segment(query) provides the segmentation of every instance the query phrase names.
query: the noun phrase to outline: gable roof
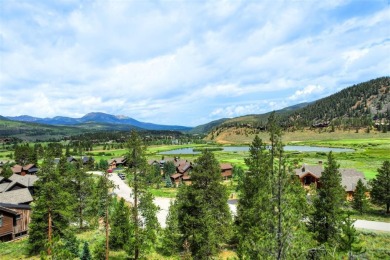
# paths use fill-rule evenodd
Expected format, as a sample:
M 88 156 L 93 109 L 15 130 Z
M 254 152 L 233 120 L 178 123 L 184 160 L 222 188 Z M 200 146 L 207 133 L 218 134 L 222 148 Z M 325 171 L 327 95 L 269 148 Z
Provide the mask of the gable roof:
M 300 179 L 309 173 L 313 176 L 317 178 L 320 178 L 322 175 L 323 168 L 322 165 L 308 165 L 304 164 L 301 168 L 295 170 L 296 175 L 298 175 Z
M 35 182 L 39 179 L 36 175 L 27 175 L 23 176 L 16 174 L 14 174 L 9 177 L 9 180 L 17 182 L 22 184 L 27 187 L 33 187 Z
M 11 167 L 12 172 L 15 173 L 21 173 L 23 169 L 23 167 L 19 165 L 13 165 L 15 166 Z
M 340 171 L 342 179 L 342 185 L 345 189 L 346 192 L 355 191 L 358 180 L 361 179 L 364 185 L 366 186 L 367 184 L 367 182 L 365 178 L 363 173 L 359 172 L 354 169 L 340 169 Z
M 29 203 L 33 201 L 33 199 L 30 192 L 27 188 L 22 188 L 24 189 L 19 189 L 6 192 L 0 193 L 0 201 L 3 203 L 18 204 Z
M 231 170 L 233 168 L 231 164 L 229 163 L 222 163 L 220 164 L 221 170 Z

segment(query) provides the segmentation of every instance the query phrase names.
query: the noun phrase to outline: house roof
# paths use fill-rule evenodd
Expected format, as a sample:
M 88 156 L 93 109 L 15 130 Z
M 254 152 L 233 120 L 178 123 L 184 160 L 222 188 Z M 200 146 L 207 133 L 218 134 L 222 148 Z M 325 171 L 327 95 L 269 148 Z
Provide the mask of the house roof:
M 27 189 L 29 188 L 22 188 L 24 189 L 19 189 L 6 192 L 0 193 L 0 200 L 2 203 L 19 204 L 28 203 L 33 201 L 33 199 L 29 190 Z
M 0 203 L 0 206 L 3 207 L 10 209 L 24 209 L 31 210 L 31 206 L 30 205 L 20 204 L 21 205 L 6 203 Z
M 296 175 L 298 175 L 300 179 L 301 178 L 305 176 L 305 175 L 309 173 L 315 177 L 318 178 L 320 178 L 322 175 L 323 168 L 322 165 L 308 165 L 304 164 L 301 168 L 295 170 Z
M 9 177 L 9 180 L 17 182 L 22 184 L 27 187 L 31 187 L 35 185 L 34 184 L 39 178 L 35 175 L 27 175 L 23 176 L 16 174 L 14 174 Z
M 12 210 L 2 206 L 0 206 L 0 212 L 6 212 L 10 214 L 15 215 L 15 216 L 19 214 L 18 212 Z
M 221 170 L 231 170 L 233 168 L 231 164 L 229 163 L 222 163 L 220 164 Z
M 27 188 L 26 186 L 18 182 L 14 181 L 6 183 L 4 183 L 0 184 L 0 193 L 10 191 L 13 187 L 18 186 L 21 188 Z
M 340 171 L 342 179 L 342 185 L 345 189 L 346 192 L 355 191 L 358 180 L 361 179 L 364 185 L 367 185 L 367 181 L 366 181 L 363 173 L 359 172 L 354 169 L 340 169 Z
M 191 176 L 189 175 L 185 175 L 181 178 L 184 180 L 190 180 L 191 178 Z
M 176 179 L 182 176 L 182 174 L 178 173 L 171 175 L 170 177 L 174 179 Z
M 11 167 L 11 169 L 13 172 L 14 173 L 21 173 L 23 169 L 23 167 L 19 165 L 13 165 L 15 166 Z
M 122 157 L 117 157 L 119 158 L 111 158 L 113 159 L 109 160 L 109 164 L 110 164 L 115 161 L 117 164 L 122 164 L 126 162 L 126 158 Z

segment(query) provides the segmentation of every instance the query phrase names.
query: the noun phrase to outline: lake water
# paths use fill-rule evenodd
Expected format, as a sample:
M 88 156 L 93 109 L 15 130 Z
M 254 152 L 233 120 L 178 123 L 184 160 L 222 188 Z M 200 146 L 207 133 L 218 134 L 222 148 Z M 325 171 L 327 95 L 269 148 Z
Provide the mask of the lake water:
M 325 152 L 327 153 L 331 151 L 334 152 L 354 152 L 354 149 L 342 148 L 318 147 L 314 146 L 300 146 L 286 145 L 288 146 L 284 146 L 284 150 L 287 151 L 308 152 Z M 197 154 L 201 153 L 197 151 L 193 151 L 193 148 L 183 148 L 181 149 L 176 149 L 158 153 L 161 154 L 169 155 L 176 154 Z M 229 146 L 227 147 L 222 147 L 224 152 L 245 152 L 249 151 L 249 147 L 247 146 Z

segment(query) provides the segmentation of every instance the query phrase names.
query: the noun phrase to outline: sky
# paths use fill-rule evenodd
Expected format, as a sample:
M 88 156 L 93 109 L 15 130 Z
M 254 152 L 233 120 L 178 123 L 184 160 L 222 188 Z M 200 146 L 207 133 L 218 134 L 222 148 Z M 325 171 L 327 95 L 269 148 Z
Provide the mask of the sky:
M 304 102 L 313 101 L 337 92 L 344 88 L 378 77 L 390 75 L 390 9 L 388 0 L 287 0 L 241 1 L 237 0 L 209 1 L 136 1 L 114 0 L 109 1 L 37 0 L 0 0 L 0 115 L 7 116 L 28 115 L 38 117 L 66 116 L 81 117 L 90 112 L 100 112 L 131 117 L 140 121 L 161 124 L 195 126 L 222 118 L 263 113 Z

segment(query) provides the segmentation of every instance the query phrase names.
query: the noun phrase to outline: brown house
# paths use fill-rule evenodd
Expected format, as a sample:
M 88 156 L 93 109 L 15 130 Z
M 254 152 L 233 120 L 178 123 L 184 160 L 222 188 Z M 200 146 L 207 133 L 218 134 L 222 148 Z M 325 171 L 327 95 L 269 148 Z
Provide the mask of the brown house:
M 4 242 L 6 241 L 10 241 L 27 234 L 28 230 L 28 226 L 30 222 L 30 206 L 26 205 L 16 205 L 10 204 L 0 203 L 0 241 Z
M 14 174 L 23 175 L 21 176 L 30 175 L 35 175 L 37 173 L 38 169 L 38 167 L 34 164 L 27 164 L 29 165 L 22 166 L 18 165 L 14 165 L 11 169 Z
M 233 168 L 231 164 L 229 163 L 222 163 L 220 164 L 221 170 L 221 174 L 224 180 L 225 178 L 225 180 L 232 177 L 232 172 Z
M 321 188 L 321 183 L 320 179 L 322 175 L 323 168 L 322 164 L 318 165 L 308 165 L 304 164 L 301 168 L 295 170 L 295 174 L 299 177 L 301 183 L 304 187 L 308 187 L 313 183 L 317 188 Z M 363 173 L 359 172 L 354 169 L 346 169 L 341 168 L 339 171 L 341 175 L 342 179 L 342 184 L 347 194 L 347 199 L 350 200 L 353 198 L 354 191 L 355 191 L 358 180 L 361 179 L 363 184 L 367 185 L 367 182 L 365 178 Z
M 125 166 L 127 161 L 127 159 L 123 157 L 118 157 L 120 158 L 114 158 L 108 161 L 109 167 L 109 169 L 113 170 L 113 169 Z

